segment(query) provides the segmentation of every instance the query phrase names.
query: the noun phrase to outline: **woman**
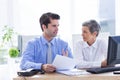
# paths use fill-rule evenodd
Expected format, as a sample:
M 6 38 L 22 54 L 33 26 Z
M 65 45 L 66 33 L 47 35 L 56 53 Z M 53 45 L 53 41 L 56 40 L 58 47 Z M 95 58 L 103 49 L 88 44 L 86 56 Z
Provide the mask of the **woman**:
M 76 49 L 75 58 L 78 59 L 79 63 L 75 66 L 78 68 L 85 68 L 100 67 L 105 67 L 107 65 L 106 62 L 107 46 L 105 42 L 106 41 L 100 40 L 102 39 L 97 39 L 97 37 L 99 34 L 100 29 L 100 25 L 94 20 L 90 20 L 85 22 L 82 24 L 82 33 L 83 41 L 79 41 L 76 45 Z

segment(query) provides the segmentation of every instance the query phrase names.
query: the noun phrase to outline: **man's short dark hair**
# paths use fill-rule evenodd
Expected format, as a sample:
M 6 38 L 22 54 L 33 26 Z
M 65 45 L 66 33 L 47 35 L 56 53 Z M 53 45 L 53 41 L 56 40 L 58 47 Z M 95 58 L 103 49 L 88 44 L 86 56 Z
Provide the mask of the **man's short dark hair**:
M 93 20 L 90 20 L 85 22 L 81 25 L 84 27 L 84 26 L 89 28 L 90 32 L 92 33 L 96 31 L 97 32 L 97 36 L 96 34 L 97 37 L 101 28 L 100 27 L 100 26 L 97 21 Z
M 46 25 L 47 28 L 49 23 L 50 23 L 50 19 L 58 19 L 59 21 L 60 17 L 59 15 L 54 13 L 48 12 L 49 13 L 44 13 L 40 18 L 39 20 L 42 31 L 43 31 L 42 25 L 44 25 L 42 24 Z

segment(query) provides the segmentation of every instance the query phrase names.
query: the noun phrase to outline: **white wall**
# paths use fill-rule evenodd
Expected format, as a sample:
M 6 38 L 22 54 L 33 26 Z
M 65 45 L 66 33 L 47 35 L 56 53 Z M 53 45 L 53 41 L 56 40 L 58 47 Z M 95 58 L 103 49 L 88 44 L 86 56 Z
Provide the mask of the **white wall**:
M 8 24 L 8 17 L 7 4 L 7 0 L 0 0 L 0 26 L 3 26 L 4 24 Z
M 120 0 L 116 0 L 116 30 L 115 28 L 116 32 L 115 34 L 118 35 L 120 35 Z

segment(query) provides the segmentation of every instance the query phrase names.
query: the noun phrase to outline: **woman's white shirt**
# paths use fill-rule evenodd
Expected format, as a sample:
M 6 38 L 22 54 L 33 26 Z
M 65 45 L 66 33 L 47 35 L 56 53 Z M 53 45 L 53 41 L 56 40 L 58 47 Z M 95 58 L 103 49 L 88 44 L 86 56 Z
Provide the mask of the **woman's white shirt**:
M 97 67 L 101 67 L 101 62 L 106 59 L 107 53 L 107 45 L 104 40 L 99 39 L 95 39 L 97 40 L 90 46 L 86 43 L 88 42 L 83 41 L 79 41 L 76 45 L 76 49 L 75 47 L 76 50 L 76 53 L 74 53 L 75 57 L 78 61 L 78 65 L 75 67 L 80 68 L 86 68 Z

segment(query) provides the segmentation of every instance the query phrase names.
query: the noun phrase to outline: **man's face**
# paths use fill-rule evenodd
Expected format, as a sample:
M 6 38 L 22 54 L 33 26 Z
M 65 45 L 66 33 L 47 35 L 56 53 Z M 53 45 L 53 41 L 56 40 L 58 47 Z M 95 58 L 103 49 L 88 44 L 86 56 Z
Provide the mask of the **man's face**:
M 44 33 L 49 37 L 55 37 L 57 35 L 58 31 L 59 21 L 56 19 L 50 19 L 50 23 L 48 25 L 48 29 L 46 26 L 44 29 Z

